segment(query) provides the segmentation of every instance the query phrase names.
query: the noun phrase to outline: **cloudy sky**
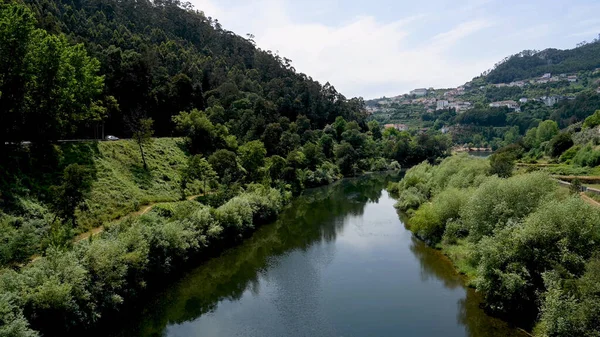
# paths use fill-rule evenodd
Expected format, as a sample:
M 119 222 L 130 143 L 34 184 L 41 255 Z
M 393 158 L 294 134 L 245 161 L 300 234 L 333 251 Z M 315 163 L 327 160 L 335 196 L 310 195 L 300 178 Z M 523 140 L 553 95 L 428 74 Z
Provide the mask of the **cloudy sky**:
M 360 96 L 367 98 L 398 95 L 419 87 L 455 87 L 473 78 L 505 57 L 525 49 L 572 48 L 579 42 L 597 37 L 600 32 L 600 0 L 543 0 L 527 1 L 505 0 L 415 0 L 411 1 L 397 0 L 191 0 L 197 9 L 218 20 L 225 28 L 243 36 L 249 33 L 256 35 L 255 40 L 260 48 L 279 52 L 281 56 L 291 59 L 296 69 L 323 83 L 328 81 L 347 97 Z

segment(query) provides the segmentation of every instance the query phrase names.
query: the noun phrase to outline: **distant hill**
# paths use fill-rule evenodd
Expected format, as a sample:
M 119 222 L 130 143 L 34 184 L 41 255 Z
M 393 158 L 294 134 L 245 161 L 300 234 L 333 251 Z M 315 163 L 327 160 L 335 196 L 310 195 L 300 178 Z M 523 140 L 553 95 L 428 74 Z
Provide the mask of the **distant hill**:
M 562 50 L 556 49 L 546 49 L 542 51 L 524 51 L 518 54 L 510 56 L 495 66 L 485 77 L 486 82 L 494 84 L 499 83 L 508 83 L 514 81 L 540 76 L 546 73 L 573 73 L 579 71 L 591 70 L 600 67 L 600 40 L 596 39 L 594 42 L 585 44 L 573 49 Z

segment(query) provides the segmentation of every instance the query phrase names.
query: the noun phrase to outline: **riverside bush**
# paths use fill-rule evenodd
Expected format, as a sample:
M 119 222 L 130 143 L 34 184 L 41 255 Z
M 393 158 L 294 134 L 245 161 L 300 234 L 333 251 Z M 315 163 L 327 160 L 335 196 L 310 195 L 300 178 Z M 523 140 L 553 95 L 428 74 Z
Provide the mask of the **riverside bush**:
M 72 251 L 53 247 L 47 250 L 46 255 L 27 265 L 19 272 L 7 269 L 0 271 L 0 310 L 1 332 L 9 331 L 8 336 L 36 336 L 34 329 L 49 335 L 58 335 L 76 332 L 89 327 L 105 315 L 119 309 L 132 298 L 138 296 L 152 281 L 152 275 L 167 274 L 177 268 L 191 257 L 202 253 L 204 249 L 216 246 L 221 242 L 234 242 L 251 229 L 260 224 L 273 219 L 289 199 L 290 195 L 262 185 L 249 185 L 246 191 L 215 209 L 191 201 L 155 210 L 135 219 L 130 218 L 107 228 L 105 232 L 93 239 L 80 241 Z
M 416 235 L 431 245 L 439 245 L 471 279 L 472 283 L 483 295 L 487 309 L 524 327 L 530 327 L 538 320 L 534 333 L 539 336 L 598 336 L 600 329 L 600 292 L 598 275 L 600 275 L 600 210 L 562 189 L 546 174 L 538 172 L 522 174 L 508 178 L 485 176 L 486 166 L 466 158 L 448 158 L 437 166 L 422 165 L 407 172 L 408 180 L 388 186 L 390 193 L 400 198 L 396 206 L 402 210 L 410 210 L 409 227 Z

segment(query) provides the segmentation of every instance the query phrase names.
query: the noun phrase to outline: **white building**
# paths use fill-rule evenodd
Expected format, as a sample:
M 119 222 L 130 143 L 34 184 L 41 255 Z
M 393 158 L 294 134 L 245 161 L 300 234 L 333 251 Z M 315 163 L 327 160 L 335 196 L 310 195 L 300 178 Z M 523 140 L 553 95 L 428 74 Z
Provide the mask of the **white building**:
M 411 95 L 420 96 L 426 96 L 428 94 L 428 90 L 425 88 L 417 88 L 419 89 L 415 89 L 410 92 Z
M 553 106 L 557 103 L 563 98 L 559 96 L 544 96 L 539 99 L 547 106 Z
M 502 107 L 506 107 L 515 111 L 520 111 L 520 108 L 517 102 L 510 100 L 506 100 L 508 101 L 503 101 L 493 102 L 488 105 L 491 107 L 496 107 L 494 108 Z
M 441 110 L 445 109 L 449 107 L 449 102 L 446 100 L 438 100 L 436 104 L 436 110 Z
M 570 82 L 577 82 L 577 76 L 575 75 L 570 75 L 572 76 L 568 76 L 567 79 Z
M 545 79 L 550 79 L 552 76 L 552 74 L 550 73 L 546 73 L 540 78 Z
M 521 103 L 526 103 L 528 102 L 528 98 L 520 98 L 519 101 Z

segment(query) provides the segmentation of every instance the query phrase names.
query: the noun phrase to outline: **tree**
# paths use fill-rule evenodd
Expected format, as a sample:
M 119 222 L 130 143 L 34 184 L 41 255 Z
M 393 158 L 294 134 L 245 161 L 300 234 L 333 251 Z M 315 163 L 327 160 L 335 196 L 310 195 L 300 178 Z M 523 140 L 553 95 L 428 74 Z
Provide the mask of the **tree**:
M 374 120 L 372 122 L 371 120 L 368 124 L 369 131 L 371 131 L 372 135 L 375 140 L 380 140 L 382 136 L 381 129 L 381 128 L 378 122 Z
M 272 155 L 278 153 L 278 148 L 280 144 L 280 140 L 283 132 L 282 126 L 278 123 L 272 123 L 267 125 L 264 132 L 262 136 L 262 140 L 264 144 L 268 154 Z
M 599 125 L 600 125 L 600 110 L 596 110 L 594 114 L 586 118 L 583 124 L 583 127 L 586 128 L 593 128 Z
M 502 178 L 507 178 L 511 176 L 514 168 L 514 164 L 515 158 L 513 154 L 506 152 L 494 154 L 490 157 L 490 174 L 494 175 L 495 174 Z
M 194 109 L 189 112 L 182 112 L 178 115 L 173 117 L 173 121 L 176 125 L 178 131 L 182 132 L 186 135 L 190 151 L 195 154 L 208 154 L 214 152 L 216 149 L 229 147 L 228 142 L 229 133 L 227 128 L 220 124 L 213 124 L 207 116 L 205 112 Z M 210 112 L 218 111 L 220 108 L 214 108 Z
M 253 175 L 257 173 L 259 168 L 263 166 L 267 152 L 263 143 L 259 140 L 255 140 L 247 143 L 243 145 L 238 148 L 239 157 L 241 162 L 241 165 L 247 170 L 250 175 Z
M 235 153 L 228 150 L 223 149 L 215 151 L 209 158 L 208 161 L 215 171 L 218 172 L 221 178 L 222 182 L 227 183 L 235 181 L 238 179 L 241 171 L 239 165 L 237 161 L 237 157 Z
M 560 156 L 564 152 L 573 146 L 574 144 L 570 133 L 563 132 L 553 137 L 549 143 L 549 147 L 550 155 L 555 158 Z
M 150 118 L 140 118 L 142 119 L 137 119 L 130 122 L 130 127 L 134 141 L 138 144 L 140 151 L 143 163 L 144 169 L 148 169 L 145 157 L 144 150 L 144 146 L 151 144 L 153 140 L 152 137 L 154 133 L 153 126 L 153 120 Z
M 64 34 L 52 35 L 41 29 L 32 29 L 36 22 L 29 9 L 19 4 L 0 5 L 0 43 L 3 47 L 0 53 L 0 128 L 0 144 L 4 145 L 5 141 L 15 141 L 28 140 L 36 142 L 47 142 L 72 133 L 86 122 L 103 119 L 107 110 L 103 107 L 101 97 L 104 87 L 104 77 L 96 75 L 101 67 L 99 61 L 88 56 L 83 44 L 71 45 Z
M 52 208 L 56 216 L 72 223 L 72 227 L 76 228 L 76 220 L 75 213 L 77 209 L 83 210 L 86 209 L 85 200 L 91 189 L 91 179 L 90 172 L 84 166 L 77 164 L 71 164 L 65 168 L 63 175 L 63 184 L 52 187 L 53 195 L 53 199 Z
M 206 193 L 207 189 L 207 183 L 212 186 L 218 179 L 218 175 L 208 161 L 200 155 L 194 155 L 189 158 L 187 165 L 184 170 L 182 176 L 181 186 L 183 192 L 187 186 L 188 182 L 195 180 L 203 181 L 203 192 Z
M 554 136 L 558 134 L 559 132 L 558 124 L 554 121 L 550 120 L 547 120 L 540 123 L 537 128 L 537 139 L 538 143 L 543 143 L 543 142 L 551 140 Z
M 336 164 L 338 165 L 342 174 L 346 175 L 350 175 L 355 174 L 357 169 L 356 162 L 358 158 L 358 154 L 352 146 L 352 145 L 344 141 L 335 147 L 335 152 Z

